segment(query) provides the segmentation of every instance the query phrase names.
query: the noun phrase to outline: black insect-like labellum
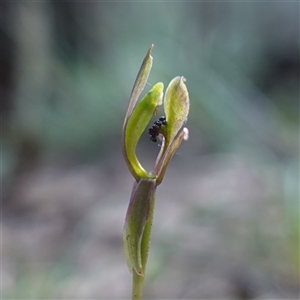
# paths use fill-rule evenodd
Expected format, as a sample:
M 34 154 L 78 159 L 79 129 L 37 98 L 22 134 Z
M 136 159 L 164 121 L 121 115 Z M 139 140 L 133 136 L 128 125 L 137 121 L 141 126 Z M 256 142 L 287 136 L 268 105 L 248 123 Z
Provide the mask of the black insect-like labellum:
M 159 135 L 159 131 L 161 127 L 167 124 L 166 120 L 167 119 L 163 116 L 154 122 L 154 124 L 148 129 L 148 133 L 150 136 L 150 140 L 154 142 L 157 142 L 157 136 Z
M 167 124 L 166 120 L 167 119 L 163 116 L 159 118 L 159 121 L 161 121 L 162 125 L 166 125 Z
M 150 138 L 151 141 L 156 142 L 157 142 L 157 140 L 156 136 L 151 135 Z

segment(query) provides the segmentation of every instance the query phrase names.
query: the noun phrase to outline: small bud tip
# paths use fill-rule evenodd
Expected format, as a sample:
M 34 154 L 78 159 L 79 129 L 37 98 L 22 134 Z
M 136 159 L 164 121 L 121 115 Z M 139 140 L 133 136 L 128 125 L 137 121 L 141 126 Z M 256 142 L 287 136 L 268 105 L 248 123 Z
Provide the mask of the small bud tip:
M 189 136 L 189 131 L 186 127 L 184 128 L 183 129 L 184 134 L 183 138 L 184 140 L 188 140 Z

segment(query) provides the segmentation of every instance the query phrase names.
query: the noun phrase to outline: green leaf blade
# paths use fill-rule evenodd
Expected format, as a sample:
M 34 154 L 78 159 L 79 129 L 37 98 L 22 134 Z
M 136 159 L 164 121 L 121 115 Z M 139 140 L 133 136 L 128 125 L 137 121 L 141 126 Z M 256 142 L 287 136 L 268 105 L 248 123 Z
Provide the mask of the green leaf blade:
M 150 240 L 150 234 L 147 242 L 143 237 L 145 227 L 151 213 L 151 204 L 156 188 L 156 179 L 142 179 L 134 185 L 132 194 L 127 212 L 126 217 L 123 235 L 124 252 L 126 257 L 128 266 L 130 270 L 136 272 L 140 276 L 144 276 L 146 264 L 145 254 L 142 250 L 142 240 L 143 242 L 143 247 L 148 249 Z

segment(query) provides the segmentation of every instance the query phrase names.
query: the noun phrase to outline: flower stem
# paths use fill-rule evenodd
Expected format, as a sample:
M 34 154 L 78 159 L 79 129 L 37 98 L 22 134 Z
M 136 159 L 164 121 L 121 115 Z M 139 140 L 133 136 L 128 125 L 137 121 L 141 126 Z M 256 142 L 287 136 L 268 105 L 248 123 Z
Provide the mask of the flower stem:
M 143 288 L 144 277 L 139 275 L 133 269 L 133 279 L 132 296 L 132 300 L 142 300 Z
M 141 251 L 143 270 L 144 275 L 145 277 L 146 267 L 149 252 L 150 242 L 152 226 L 152 222 L 154 213 L 155 199 L 155 193 L 154 193 L 150 203 L 150 209 L 149 218 L 145 226 L 145 227 L 142 240 Z M 139 275 L 133 269 L 133 281 L 132 296 L 132 300 L 142 300 L 143 288 L 144 277 Z

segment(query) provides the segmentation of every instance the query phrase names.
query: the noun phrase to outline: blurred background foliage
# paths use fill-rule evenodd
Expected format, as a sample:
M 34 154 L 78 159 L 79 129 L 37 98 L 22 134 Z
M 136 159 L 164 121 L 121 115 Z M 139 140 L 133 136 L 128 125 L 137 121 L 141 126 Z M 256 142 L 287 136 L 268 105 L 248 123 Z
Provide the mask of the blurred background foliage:
M 122 252 L 122 227 L 133 180 L 122 161 L 120 146 L 121 129 L 130 92 L 141 62 L 150 44 L 154 44 L 154 64 L 147 89 L 160 80 L 166 85 L 178 74 L 186 77 L 191 101 L 191 112 L 187 123 L 191 139 L 180 148 L 158 193 L 145 297 L 153 299 L 298 299 L 299 295 L 299 3 L 290 1 L 216 2 L 98 1 L 94 2 L 60 1 L 30 2 L 1 2 L 1 86 L 2 148 L 2 292 L 4 299 L 124 299 L 130 296 L 131 280 Z M 157 144 L 151 143 L 145 133 L 139 146 L 138 155 L 147 167 L 151 168 L 158 149 Z

